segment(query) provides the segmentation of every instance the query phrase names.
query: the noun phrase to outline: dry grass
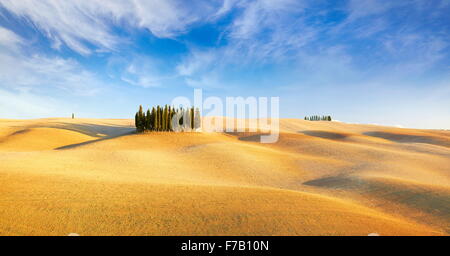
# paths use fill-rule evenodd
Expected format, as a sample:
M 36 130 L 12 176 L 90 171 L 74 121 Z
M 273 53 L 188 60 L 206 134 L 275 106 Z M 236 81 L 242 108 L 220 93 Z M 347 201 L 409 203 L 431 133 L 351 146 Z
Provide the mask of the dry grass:
M 354 125 L 332 122 L 310 122 L 292 119 L 281 120 L 281 138 L 277 144 L 261 144 L 256 141 L 259 135 L 244 133 L 229 134 L 215 133 L 156 133 L 139 135 L 133 134 L 132 120 L 56 119 L 32 120 L 0 120 L 0 235 L 66 235 L 73 232 L 82 235 L 366 235 L 370 233 L 385 235 L 448 235 L 450 231 L 450 132 L 440 131 L 403 129 L 366 125 Z

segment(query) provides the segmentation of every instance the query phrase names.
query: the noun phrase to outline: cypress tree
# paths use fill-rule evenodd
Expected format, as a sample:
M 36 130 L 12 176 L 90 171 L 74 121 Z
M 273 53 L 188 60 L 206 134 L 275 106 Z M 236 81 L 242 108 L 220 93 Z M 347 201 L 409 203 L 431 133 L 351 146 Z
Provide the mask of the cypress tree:
M 165 108 L 164 107 L 162 111 L 162 115 L 161 117 L 162 121 L 161 124 L 162 128 L 161 130 L 165 131 L 166 129 L 166 113 L 167 109 Z
M 154 131 L 155 129 L 155 109 L 156 108 L 152 107 L 151 116 L 151 130 Z
M 171 109 L 170 111 L 170 106 L 167 106 L 166 121 L 166 127 L 167 131 L 170 131 L 170 113 Z
M 156 121 L 156 125 L 155 130 L 158 131 L 159 131 L 160 123 L 160 115 L 159 110 L 159 106 L 158 104 L 155 110 L 156 110 L 156 116 L 155 114 Z
M 172 117 L 172 109 L 170 105 L 168 108 L 168 121 L 167 119 L 168 125 L 168 131 L 172 131 L 172 121 L 171 123 Z
M 141 130 L 142 132 L 145 131 L 146 125 L 146 116 L 145 112 L 142 113 L 141 126 Z
M 168 128 L 167 121 L 167 105 L 164 106 L 163 115 L 163 131 L 167 131 L 167 126 Z
M 184 127 L 185 131 L 189 129 L 191 127 L 190 122 L 191 124 L 190 109 L 191 108 L 187 108 L 186 110 L 185 108 L 184 115 L 185 113 L 185 118 Z
M 160 107 L 160 108 L 159 118 L 160 116 L 159 120 L 160 118 L 159 123 L 159 130 L 162 131 L 163 131 L 163 107 Z
M 177 109 L 174 107 L 172 107 L 171 120 L 171 130 L 174 131 L 173 122 L 172 124 L 172 119 L 173 119 L 176 114 L 177 116 L 178 109 Z
M 160 110 L 160 130 L 163 131 L 164 131 L 164 109 L 161 105 Z
M 138 129 L 141 133 L 143 131 L 143 127 L 144 115 L 142 105 L 140 105 L 138 113 Z
M 159 110 L 159 106 L 157 105 L 155 109 L 155 131 L 159 131 L 160 121 Z
M 182 128 L 183 126 L 184 116 L 184 112 L 183 108 L 180 108 L 179 113 L 181 116 L 181 118 L 179 120 L 179 124 Z
M 166 131 L 170 131 L 170 108 L 167 104 L 166 106 L 166 115 L 165 113 L 166 119 Z
M 201 127 L 201 120 L 200 111 L 197 107 L 195 110 L 194 117 L 194 128 L 197 129 Z
M 190 127 L 193 131 L 195 127 L 194 120 L 195 122 L 194 113 L 194 107 L 191 107 L 190 112 Z
M 184 110 L 184 128 L 186 131 L 189 126 L 190 128 L 190 109 L 188 108 Z
M 158 119 L 157 112 L 157 108 L 153 108 L 154 112 L 153 117 L 153 130 L 156 131 L 157 131 L 158 125 Z
M 150 131 L 151 129 L 151 114 L 150 109 L 147 110 L 146 119 L 146 124 L 145 129 Z
M 139 127 L 138 122 L 139 124 L 138 116 L 138 112 L 136 112 L 135 117 L 135 123 L 136 131 L 138 132 L 139 131 Z
M 156 131 L 159 131 L 160 129 L 160 106 L 158 105 L 156 109 Z
M 166 105 L 166 131 L 170 131 L 170 106 Z

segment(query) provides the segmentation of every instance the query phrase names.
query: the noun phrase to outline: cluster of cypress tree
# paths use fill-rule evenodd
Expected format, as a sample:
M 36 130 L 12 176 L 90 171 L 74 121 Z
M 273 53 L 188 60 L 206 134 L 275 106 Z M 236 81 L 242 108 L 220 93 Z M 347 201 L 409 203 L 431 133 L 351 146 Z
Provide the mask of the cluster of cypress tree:
M 327 115 L 329 116 L 323 116 L 316 115 L 312 116 L 305 116 L 304 120 L 313 121 L 332 121 L 332 120 L 331 116 Z
M 179 123 L 178 123 L 183 130 L 194 130 L 200 127 L 200 113 L 198 109 L 194 109 L 194 107 L 187 109 L 180 108 L 176 108 L 166 105 L 162 107 L 158 105 L 144 112 L 142 106 L 140 106 L 138 111 L 135 116 L 135 124 L 137 132 L 154 131 L 174 131 L 176 127 L 173 127 L 172 120 L 175 115 L 179 115 Z M 184 118 L 186 118 L 186 122 L 184 122 Z

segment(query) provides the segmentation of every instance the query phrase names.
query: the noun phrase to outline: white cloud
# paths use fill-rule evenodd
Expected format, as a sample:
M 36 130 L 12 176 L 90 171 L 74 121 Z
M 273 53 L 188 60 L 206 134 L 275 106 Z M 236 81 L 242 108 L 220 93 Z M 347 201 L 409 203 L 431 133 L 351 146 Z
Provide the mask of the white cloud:
M 212 50 L 207 51 L 197 50 L 192 50 L 190 55 L 181 63 L 176 67 L 178 74 L 185 76 L 190 76 L 194 74 L 207 68 L 211 68 L 211 67 L 216 61 L 216 56 L 217 52 Z
M 127 58 L 113 57 L 108 60 L 108 74 L 111 78 L 120 80 L 129 84 L 146 88 L 155 87 L 160 87 L 170 85 L 177 76 L 176 74 L 173 74 L 173 68 L 168 66 L 163 60 L 157 59 L 142 55 L 134 55 Z
M 28 55 L 26 52 L 33 51 L 32 45 L 29 45 L 23 38 L 11 31 L 4 28 L 0 27 L 0 118 L 34 118 L 46 116 L 55 116 L 60 113 L 67 112 L 71 108 L 64 102 L 55 97 L 59 93 L 63 94 L 67 97 L 69 95 L 80 96 L 92 95 L 99 91 L 103 86 L 94 73 L 87 71 L 75 60 L 35 54 Z
M 259 34 L 261 31 L 270 32 L 266 30 L 269 27 L 278 30 L 281 26 L 285 27 L 289 27 L 293 25 L 291 24 L 282 23 L 287 19 L 291 19 L 294 16 L 302 13 L 305 7 L 304 3 L 301 1 L 287 0 L 259 0 L 255 1 L 241 2 L 237 7 L 242 8 L 242 14 L 233 21 L 230 36 L 234 38 L 243 38 L 247 39 Z
M 377 75 L 383 74 L 395 80 L 400 80 L 412 74 L 417 74 L 429 71 L 447 55 L 443 50 L 448 48 L 444 33 L 434 33 L 432 37 L 414 23 L 406 22 L 400 26 L 391 24 L 395 18 L 395 12 L 402 12 L 406 3 L 388 2 L 372 0 L 352 0 L 343 8 L 347 15 L 342 22 L 322 24 L 320 20 L 335 10 L 329 9 L 319 14 L 315 11 L 314 3 L 309 1 L 271 0 L 235 1 L 225 1 L 218 14 L 234 9 L 235 16 L 229 25 L 223 30 L 219 46 L 203 49 L 193 48 L 177 67 L 178 74 L 184 77 L 188 85 L 202 85 L 206 83 L 225 84 L 224 76 L 218 75 L 227 71 L 231 67 L 239 73 L 239 67 L 256 67 L 261 64 L 291 64 L 292 69 L 297 70 L 299 74 L 290 74 L 297 79 L 297 77 L 317 83 L 333 83 L 333 80 L 347 80 L 351 82 L 363 78 L 376 80 Z
M 382 13 L 391 8 L 396 4 L 392 1 L 365 0 L 351 0 L 348 4 L 347 9 L 349 13 L 349 15 L 346 22 L 354 21 L 354 20 L 365 17 Z
M 154 75 L 143 72 L 142 70 L 133 64 L 130 64 L 125 70 L 121 76 L 121 80 L 130 84 L 143 87 L 145 88 L 154 87 L 159 87 L 162 85 L 162 81 L 164 81 L 164 77 L 161 77 L 157 75 Z
M 15 50 L 13 51 L 17 50 L 18 46 L 23 43 L 23 40 L 13 32 L 9 30 L 2 27 L 0 27 L 0 47 L 8 49 L 12 51 Z
M 427 36 L 417 33 L 399 33 L 384 38 L 382 42 L 385 49 L 391 58 L 392 65 L 390 63 L 392 73 L 405 76 L 410 74 L 417 75 L 431 70 L 435 64 L 444 59 L 446 55 L 445 50 L 449 44 L 441 38 L 433 36 Z
M 224 52 L 228 55 L 231 55 L 231 59 L 237 59 L 234 57 L 239 56 L 239 61 L 248 58 L 258 61 L 275 60 L 288 58 L 308 43 L 314 40 L 318 31 L 304 23 L 306 3 L 302 1 L 284 0 L 257 0 L 259 1 L 242 2 L 236 7 L 241 8 L 241 13 L 232 23 L 227 30 L 229 43 L 227 48 Z
M 120 38 L 112 32 L 113 26 L 126 24 L 130 26 L 147 29 L 157 37 L 171 37 L 179 33 L 184 32 L 187 26 L 199 20 L 215 13 L 220 7 L 216 2 L 203 1 L 198 4 L 188 3 L 184 1 L 168 0 L 161 1 L 157 0 L 141 1 L 135 0 L 130 1 L 114 0 L 102 1 L 80 0 L 75 1 L 31 0 L 1 0 L 0 5 L 12 13 L 29 21 L 33 24 L 49 38 L 51 39 L 55 48 L 59 48 L 63 43 L 73 50 L 86 56 L 92 52 L 90 44 L 102 50 L 115 50 L 125 39 Z
M 72 60 L 55 57 L 48 57 L 36 55 L 30 57 L 26 56 L 18 56 L 10 55 L 0 52 L 0 57 L 2 60 L 0 63 L 0 87 L 7 87 L 22 91 L 39 90 L 45 87 L 50 87 L 62 89 L 79 95 L 92 95 L 96 93 L 101 85 L 93 73 L 85 70 L 76 62 Z
M 86 70 L 75 60 L 58 57 L 51 57 L 37 54 L 31 55 L 25 54 L 22 48 L 32 46 L 25 44 L 23 39 L 12 31 L 0 27 L 0 87 L 7 88 L 22 92 L 35 90 L 38 91 L 47 88 L 59 89 L 80 95 L 90 95 L 94 94 L 102 87 L 102 83 L 96 78 L 95 74 Z
M 236 17 L 224 30 L 221 38 L 225 44 L 217 47 L 202 49 L 192 48 L 190 54 L 184 58 L 177 68 L 178 75 L 185 77 L 185 82 L 190 86 L 213 87 L 222 87 L 225 83 L 223 79 L 223 71 L 231 66 L 236 68 L 274 62 L 283 61 L 287 59 L 295 60 L 303 47 L 309 43 L 315 40 L 318 30 L 305 25 L 303 12 L 306 6 L 305 2 L 292 0 L 271 0 L 237 1 L 226 1 L 216 14 L 221 15 L 233 9 L 237 13 Z
M 225 85 L 221 83 L 220 75 L 215 72 L 209 72 L 211 73 L 204 74 L 198 77 L 194 78 L 186 78 L 185 83 L 189 86 L 196 88 L 210 88 L 208 89 L 215 88 L 223 88 L 224 86 Z M 227 84 L 228 87 L 231 84 Z

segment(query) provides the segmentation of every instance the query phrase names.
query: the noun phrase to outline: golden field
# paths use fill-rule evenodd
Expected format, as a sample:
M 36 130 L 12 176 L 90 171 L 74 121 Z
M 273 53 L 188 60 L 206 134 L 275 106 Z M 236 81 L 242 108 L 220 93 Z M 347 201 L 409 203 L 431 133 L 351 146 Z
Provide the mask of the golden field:
M 450 131 L 405 129 L 389 127 L 291 119 L 281 119 L 280 124 L 280 140 L 273 144 L 261 144 L 257 133 L 158 133 L 134 134 L 134 120 L 104 119 L 74 119 L 55 118 L 30 120 L 0 120 L 0 235 L 66 235 L 73 232 L 82 235 L 365 235 L 375 233 L 382 235 L 450 235 Z

